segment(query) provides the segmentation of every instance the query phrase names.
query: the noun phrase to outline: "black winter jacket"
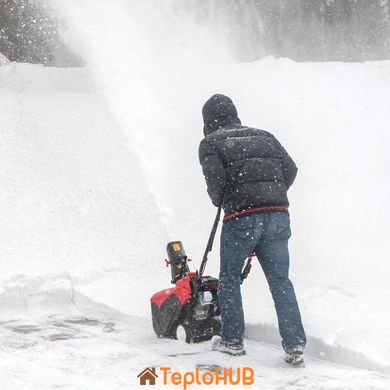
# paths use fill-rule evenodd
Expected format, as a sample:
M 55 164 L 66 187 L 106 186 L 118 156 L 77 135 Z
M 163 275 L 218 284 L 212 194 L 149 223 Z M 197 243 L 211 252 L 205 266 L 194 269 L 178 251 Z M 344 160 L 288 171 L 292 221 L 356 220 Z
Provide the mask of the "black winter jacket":
M 289 206 L 287 191 L 292 184 L 297 174 L 297 167 L 292 159 L 274 136 L 263 130 L 245 127 L 238 124 L 230 124 L 219 129 L 206 136 L 201 142 L 199 148 L 199 158 L 207 184 L 208 193 L 214 205 L 218 206 L 222 199 L 222 205 L 226 214 L 258 207 L 273 206 Z

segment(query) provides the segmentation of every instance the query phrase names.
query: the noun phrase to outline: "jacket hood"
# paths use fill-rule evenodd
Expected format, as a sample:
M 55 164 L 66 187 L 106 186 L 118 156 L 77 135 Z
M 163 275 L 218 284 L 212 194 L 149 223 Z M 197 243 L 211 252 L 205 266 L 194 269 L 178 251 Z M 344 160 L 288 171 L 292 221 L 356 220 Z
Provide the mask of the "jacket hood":
M 241 123 L 235 106 L 230 98 L 224 95 L 220 94 L 214 94 L 211 98 L 207 100 L 203 107 L 202 112 L 204 124 L 204 135 L 205 137 L 210 134 L 225 126 L 235 124 L 240 125 Z

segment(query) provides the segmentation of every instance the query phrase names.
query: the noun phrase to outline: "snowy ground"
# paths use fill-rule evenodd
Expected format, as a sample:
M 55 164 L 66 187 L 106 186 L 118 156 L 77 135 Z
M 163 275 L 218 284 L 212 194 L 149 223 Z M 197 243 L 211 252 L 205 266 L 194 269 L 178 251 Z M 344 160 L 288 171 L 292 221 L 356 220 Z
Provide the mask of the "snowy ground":
M 0 381 L 2 388 L 15 390 L 50 389 L 94 390 L 103 389 L 131 389 L 139 387 L 137 375 L 144 367 L 170 367 L 177 372 L 194 371 L 197 367 L 203 370 L 211 370 L 213 366 L 228 367 L 252 367 L 255 373 L 255 382 L 251 389 L 303 389 L 384 390 L 389 388 L 390 376 L 382 373 L 354 368 L 335 364 L 328 361 L 311 358 L 307 359 L 305 368 L 295 369 L 282 365 L 280 348 L 253 340 L 247 342 L 247 356 L 238 358 L 229 357 L 210 351 L 208 342 L 189 346 L 175 341 L 155 339 L 148 319 L 125 315 L 100 304 L 72 290 L 66 280 L 58 279 L 56 284 L 52 285 L 56 297 L 62 296 L 62 314 L 33 316 L 23 319 L 14 319 L 0 322 L 1 347 L 0 352 Z M 163 386 L 160 381 L 158 388 L 182 388 L 182 386 Z M 210 386 L 210 388 L 226 388 L 226 386 Z M 188 388 L 201 388 L 196 385 L 192 385 Z

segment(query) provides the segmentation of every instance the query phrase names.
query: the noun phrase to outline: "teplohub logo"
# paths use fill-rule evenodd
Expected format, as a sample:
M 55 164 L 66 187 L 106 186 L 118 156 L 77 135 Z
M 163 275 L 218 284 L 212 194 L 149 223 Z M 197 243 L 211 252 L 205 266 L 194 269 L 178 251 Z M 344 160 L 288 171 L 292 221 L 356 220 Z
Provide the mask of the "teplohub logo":
M 156 374 L 156 367 L 146 368 L 138 374 L 140 385 L 155 385 L 157 377 L 165 385 L 170 385 L 181 386 L 185 390 L 194 384 L 201 385 L 243 385 L 249 386 L 254 384 L 254 370 L 249 367 L 240 367 L 234 369 L 230 367 L 215 367 L 208 369 L 198 367 L 193 371 L 180 372 L 172 370 L 171 367 L 162 366 L 157 369 L 160 371 L 160 375 Z

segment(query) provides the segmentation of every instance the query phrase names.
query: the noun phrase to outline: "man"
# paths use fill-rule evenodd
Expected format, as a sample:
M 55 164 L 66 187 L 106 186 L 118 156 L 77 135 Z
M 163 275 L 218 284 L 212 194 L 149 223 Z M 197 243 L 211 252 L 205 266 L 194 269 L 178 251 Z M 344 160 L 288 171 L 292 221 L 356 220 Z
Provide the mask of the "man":
M 221 236 L 219 302 L 221 312 L 222 330 L 221 337 L 215 336 L 212 341 L 212 349 L 238 356 L 246 354 L 243 343 L 244 325 L 244 318 L 240 288 L 240 276 L 245 260 L 250 253 L 255 252 L 265 274 L 274 301 L 283 347 L 286 353 L 285 361 L 294 364 L 303 363 L 303 350 L 306 343 L 306 339 L 293 286 L 288 276 L 289 263 L 288 240 L 291 234 L 288 207 L 287 191 L 294 181 L 297 171 L 297 167 L 291 158 L 275 137 L 266 131 L 242 126 L 233 102 L 229 97 L 218 94 L 211 97 L 205 104 L 202 111 L 204 123 L 204 138 L 199 145 L 199 157 L 207 184 L 208 193 L 215 207 L 221 204 L 225 213 Z

